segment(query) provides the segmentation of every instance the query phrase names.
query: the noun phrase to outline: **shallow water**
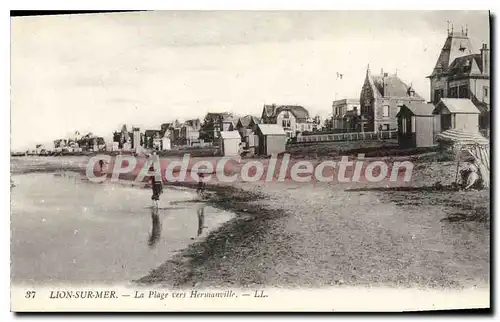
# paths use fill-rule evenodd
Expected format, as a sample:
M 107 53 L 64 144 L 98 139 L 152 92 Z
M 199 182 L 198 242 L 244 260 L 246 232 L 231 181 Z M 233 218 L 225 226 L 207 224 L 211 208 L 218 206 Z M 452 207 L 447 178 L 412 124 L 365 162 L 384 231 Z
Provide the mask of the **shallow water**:
M 124 282 L 142 277 L 171 257 L 175 252 L 187 247 L 190 243 L 205 237 L 208 233 L 233 217 L 232 213 L 205 205 L 191 189 L 166 188 L 161 198 L 159 209 L 155 212 L 151 205 L 151 190 L 112 184 L 97 184 L 82 180 L 79 175 L 70 172 L 60 173 L 39 173 L 11 176 L 14 183 L 11 194 L 11 277 L 14 282 L 40 283 L 47 282 L 96 282 L 101 283 Z

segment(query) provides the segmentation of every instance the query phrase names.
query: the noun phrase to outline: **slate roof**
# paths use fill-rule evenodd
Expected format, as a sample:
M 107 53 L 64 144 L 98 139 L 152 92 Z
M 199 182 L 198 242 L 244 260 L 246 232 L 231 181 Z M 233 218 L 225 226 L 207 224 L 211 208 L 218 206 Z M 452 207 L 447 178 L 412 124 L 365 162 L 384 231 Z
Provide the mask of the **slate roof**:
M 238 131 L 221 131 L 220 134 L 222 139 L 241 139 L 241 137 Z
M 448 71 L 448 73 L 453 74 L 470 74 L 471 72 L 471 67 L 473 66 L 473 62 L 474 60 L 479 69 L 479 72 L 482 72 L 482 67 L 483 69 L 482 63 L 481 54 L 473 54 L 469 55 L 456 58 L 450 65 Z
M 448 71 L 450 64 L 458 57 L 464 56 L 472 54 L 472 46 L 470 41 L 468 37 L 464 34 L 459 32 L 450 33 L 445 41 L 439 57 L 437 61 L 434 69 L 431 76 L 444 72 Z
M 408 104 L 404 104 L 404 108 L 405 107 L 411 111 L 415 116 L 431 116 L 433 115 L 433 111 L 435 107 L 433 104 L 429 103 L 412 103 Z
M 286 135 L 286 134 L 282 127 L 276 124 L 259 124 L 257 125 L 263 135 Z
M 480 114 L 479 110 L 473 103 L 470 99 L 458 98 L 442 98 L 434 110 L 433 113 L 443 104 L 451 113 L 474 114 Z
M 411 87 L 404 83 L 400 78 L 395 75 L 389 75 L 385 76 L 379 75 L 372 75 L 373 84 L 381 96 L 388 97 L 411 97 L 410 92 L 412 90 Z M 414 99 L 423 99 L 418 93 L 414 92 Z

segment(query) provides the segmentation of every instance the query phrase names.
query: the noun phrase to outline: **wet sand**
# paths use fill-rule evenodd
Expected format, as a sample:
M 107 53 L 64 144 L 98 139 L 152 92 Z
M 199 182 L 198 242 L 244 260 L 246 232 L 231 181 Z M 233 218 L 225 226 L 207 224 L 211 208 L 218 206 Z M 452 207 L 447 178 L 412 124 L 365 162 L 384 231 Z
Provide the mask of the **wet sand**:
M 66 282 L 94 282 L 105 283 L 129 281 L 142 277 L 191 243 L 204 238 L 213 230 L 232 218 L 233 214 L 213 207 L 200 200 L 192 189 L 165 188 L 158 211 L 151 207 L 151 190 L 114 184 L 96 184 L 85 181 L 75 172 L 57 173 L 34 173 L 11 176 L 15 185 L 11 195 L 11 252 L 12 256 L 11 275 L 13 282 L 45 283 Z

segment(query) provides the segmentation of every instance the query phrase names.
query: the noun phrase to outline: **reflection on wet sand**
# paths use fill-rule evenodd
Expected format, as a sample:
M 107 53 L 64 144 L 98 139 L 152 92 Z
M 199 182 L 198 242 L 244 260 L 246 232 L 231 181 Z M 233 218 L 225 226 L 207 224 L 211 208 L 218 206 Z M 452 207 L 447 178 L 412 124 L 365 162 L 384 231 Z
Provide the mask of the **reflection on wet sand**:
M 203 204 L 199 206 L 197 210 L 198 222 L 198 227 L 197 236 L 199 236 L 203 233 L 203 229 L 206 228 L 204 225 L 205 218 L 204 211 L 205 206 Z
M 159 240 L 161 236 L 161 229 L 162 229 L 160 220 L 158 212 L 158 208 L 152 206 L 151 210 L 152 226 L 152 230 L 150 234 L 150 237 L 148 241 L 148 245 L 151 247 L 155 246 Z

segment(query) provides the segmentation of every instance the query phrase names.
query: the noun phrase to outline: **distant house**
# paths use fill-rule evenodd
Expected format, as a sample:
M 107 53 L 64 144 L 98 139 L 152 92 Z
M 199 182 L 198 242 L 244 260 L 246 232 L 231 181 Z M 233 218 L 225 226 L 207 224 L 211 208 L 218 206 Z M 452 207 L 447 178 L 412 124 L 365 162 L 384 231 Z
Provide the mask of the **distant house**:
M 200 139 L 201 121 L 198 119 L 190 119 L 192 120 L 187 120 L 181 127 L 180 134 L 180 138 L 183 142 L 185 146 L 186 145 L 190 146 L 194 143 L 198 143 Z
M 313 123 L 312 126 L 312 132 L 319 131 L 323 130 L 323 125 L 321 116 L 317 115 L 312 119 Z
M 285 151 L 287 139 L 287 135 L 283 128 L 277 124 L 258 124 L 256 128 L 257 144 L 257 153 L 261 155 L 266 155 L 277 154 L 281 153 Z
M 262 113 L 262 124 L 276 124 L 282 127 L 288 137 L 296 137 L 299 133 L 306 132 L 313 132 L 314 122 L 310 117 L 309 112 L 304 107 L 296 105 L 279 105 L 273 104 L 271 105 L 264 105 Z
M 236 125 L 236 129 L 240 134 L 243 145 L 243 150 L 247 153 L 251 155 L 255 153 L 256 143 L 255 134 L 256 126 L 260 123 L 260 119 L 254 116 L 246 115 L 246 116 L 239 118 Z
M 200 138 L 208 142 L 211 142 L 220 137 L 220 131 L 233 131 L 235 126 L 234 118 L 232 114 L 228 112 L 216 113 L 210 112 L 207 113 L 201 126 L 200 133 Z
M 172 134 L 173 124 L 174 123 L 162 123 L 160 127 L 160 136 L 163 137 L 167 136 L 168 137 Z
M 356 121 L 356 131 L 361 132 L 373 132 L 393 130 L 397 129 L 397 121 L 396 116 L 400 108 L 403 104 L 418 103 L 424 103 L 425 99 L 418 95 L 412 87 L 407 85 L 396 75 L 390 75 L 382 71 L 380 75 L 372 75 L 368 67 L 360 96 L 360 114 Z
M 462 130 L 468 132 L 479 132 L 479 116 L 480 112 L 470 99 L 445 98 L 441 98 L 434 108 L 433 113 L 434 115 L 438 115 L 438 125 L 439 133 L 450 129 Z
M 160 150 L 161 148 L 161 141 L 160 130 L 146 130 L 144 134 L 144 147 L 151 149 Z
M 396 116 L 398 120 L 398 139 L 400 147 L 405 148 L 429 147 L 435 145 L 435 118 L 432 113 L 434 109 L 434 105 L 429 103 L 412 103 L 408 104 L 404 104 Z
M 348 132 L 355 132 L 355 122 L 356 118 L 360 115 L 360 103 L 359 99 L 342 99 L 333 101 L 332 108 L 333 112 L 332 123 L 332 129 L 337 131 Z

